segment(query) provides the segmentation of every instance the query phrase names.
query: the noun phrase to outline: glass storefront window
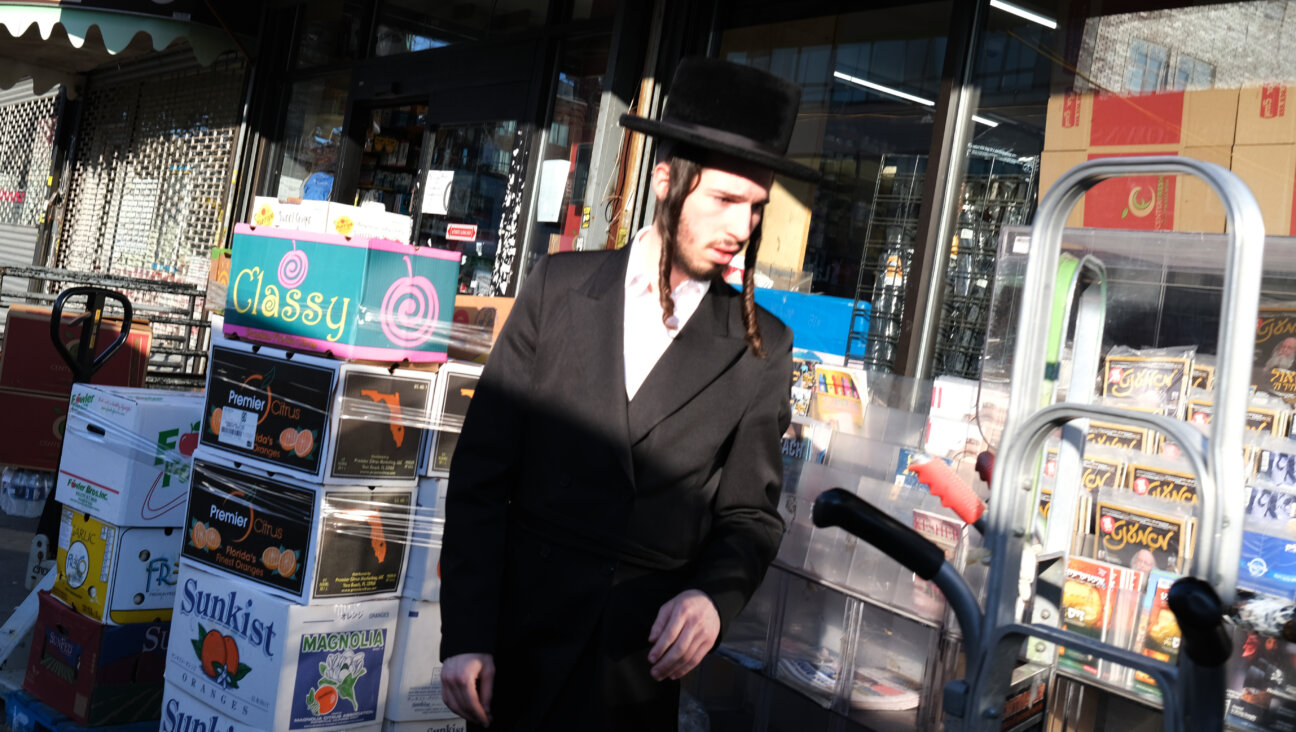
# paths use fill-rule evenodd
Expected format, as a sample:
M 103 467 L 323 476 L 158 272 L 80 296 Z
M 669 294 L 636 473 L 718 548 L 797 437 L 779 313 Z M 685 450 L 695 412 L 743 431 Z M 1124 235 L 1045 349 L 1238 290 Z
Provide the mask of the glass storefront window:
M 372 109 L 368 112 L 369 122 L 365 130 L 355 204 L 381 203 L 388 212 L 410 215 L 414 207 L 412 202 L 426 129 L 427 106 L 414 104 Z
M 816 329 L 830 330 L 824 352 L 855 361 L 892 358 L 898 337 L 907 268 L 914 242 L 933 128 L 931 112 L 939 93 L 951 3 L 930 2 L 813 18 L 744 25 L 752 10 L 737 3 L 720 43 L 720 57 L 766 70 L 802 85 L 801 107 L 789 156 L 822 171 L 824 178 L 816 185 L 778 179 L 766 211 L 757 285 L 813 293 L 824 315 Z M 852 317 L 857 300 L 867 309 L 876 302 L 884 306 L 881 318 L 860 317 Z
M 1291 207 L 1296 166 L 1296 138 L 1263 136 L 1264 119 L 1283 115 L 1287 86 L 1296 80 L 1296 21 L 1289 4 L 1238 2 L 1146 11 L 1139 2 L 1032 2 L 1033 19 L 991 6 L 974 57 L 974 86 L 979 98 L 974 124 L 955 245 L 952 250 L 934 372 L 974 377 L 979 376 L 994 261 L 1001 228 L 1032 223 L 1037 201 L 1064 171 L 1089 159 L 1112 155 L 1161 154 L 1190 156 L 1232 168 L 1258 197 L 1269 234 L 1293 234 Z M 1196 179 L 1150 176 L 1106 181 L 1088 192 L 1067 223 L 1076 227 L 1223 233 L 1225 209 Z M 1145 346 L 1165 335 L 1148 332 Z
M 328 200 L 332 197 L 339 152 L 343 141 L 343 122 L 345 117 L 349 79 L 345 74 L 296 82 L 291 86 L 282 141 L 279 147 L 277 169 L 269 175 L 263 189 L 281 199 Z
M 552 118 L 543 150 L 535 215 L 536 226 L 532 236 L 538 250 L 552 252 L 573 250 L 577 239 L 587 225 L 586 208 L 598 203 L 587 198 L 587 182 L 609 49 L 608 37 L 569 44 L 562 53 Z
M 546 23 L 549 0 L 473 0 L 451 3 L 430 3 L 419 0 L 384 0 L 379 10 L 374 51 L 375 56 L 386 56 L 431 49 L 459 43 L 480 41 L 493 35 L 543 27 Z
M 363 53 L 368 14 L 368 4 L 362 0 L 313 0 L 302 5 L 295 63 L 296 68 L 307 68 L 359 59 Z

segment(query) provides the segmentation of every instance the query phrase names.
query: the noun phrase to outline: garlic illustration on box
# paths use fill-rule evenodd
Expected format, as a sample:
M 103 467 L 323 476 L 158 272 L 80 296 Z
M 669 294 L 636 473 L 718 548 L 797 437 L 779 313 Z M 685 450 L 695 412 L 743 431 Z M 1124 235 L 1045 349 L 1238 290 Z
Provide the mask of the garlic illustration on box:
M 319 663 L 320 678 L 315 687 L 308 692 L 306 699 L 307 706 L 314 715 L 326 715 L 333 712 L 340 700 L 350 701 L 353 711 L 359 710 L 359 703 L 355 694 L 355 687 L 357 680 L 367 672 L 364 666 L 364 653 L 349 649 L 328 654 L 326 661 Z
M 403 348 L 412 348 L 423 344 L 433 335 L 439 310 L 439 300 L 435 288 L 426 277 L 413 275 L 412 262 L 409 256 L 403 256 L 409 275 L 397 279 L 389 287 L 383 297 L 379 319 L 384 334 L 391 343 Z

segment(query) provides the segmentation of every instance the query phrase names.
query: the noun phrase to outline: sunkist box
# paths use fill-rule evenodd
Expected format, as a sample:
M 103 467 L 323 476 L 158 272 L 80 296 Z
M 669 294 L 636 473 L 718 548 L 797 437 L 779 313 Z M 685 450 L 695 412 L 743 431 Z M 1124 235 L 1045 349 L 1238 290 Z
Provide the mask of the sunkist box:
M 400 594 L 407 556 L 414 490 L 410 488 L 322 487 L 285 482 L 196 461 L 181 552 L 187 561 L 240 578 L 268 592 L 298 602 L 348 602 L 367 597 L 393 597 Z
M 464 719 L 456 717 L 450 719 L 428 720 L 401 722 L 390 720 L 385 721 L 382 727 L 382 732 L 467 732 L 467 723 Z
M 404 598 L 400 602 L 397 630 L 398 643 L 393 653 L 386 713 L 386 718 L 395 721 L 414 721 L 452 718 L 456 716 L 446 705 L 442 697 L 441 671 L 442 665 L 438 653 L 433 650 L 440 648 L 441 636 L 440 604 Z
M 1065 171 L 1087 160 L 1134 155 L 1165 155 L 1190 157 L 1229 167 L 1238 107 L 1238 89 L 1213 89 L 1198 91 L 1127 95 L 1061 93 L 1050 98 L 1040 176 L 1041 197 Z M 1192 176 L 1149 175 L 1123 177 L 1103 182 L 1088 192 L 1068 218 L 1068 226 L 1149 230 L 1223 232 L 1225 225 L 1224 205 L 1204 183 Z
M 78 722 L 90 726 L 113 725 L 158 718 L 170 626 L 164 622 L 113 626 L 102 624 L 80 614 L 43 590 L 39 595 L 37 622 L 34 627 L 23 688 L 51 707 Z
M 460 254 L 430 247 L 416 247 L 392 241 L 251 227 L 236 225 L 224 325 L 225 334 L 289 348 L 329 353 L 338 358 L 395 362 L 431 363 L 445 360 L 458 277 Z
M 49 396 L 37 393 L 0 389 L 0 415 L 21 415 L 21 419 L 0 419 L 0 464 L 46 471 L 57 471 L 68 411 L 68 396 Z
M 183 505 L 188 494 L 188 484 L 203 408 L 203 394 L 79 384 L 73 386 L 55 497 L 64 504 L 118 526 L 182 526 L 184 516 Z
M 161 710 L 159 732 L 264 732 L 259 729 L 242 723 L 189 695 L 173 684 L 165 683 Z
M 318 358 L 244 342 L 216 339 L 212 347 L 198 454 L 205 459 L 233 466 L 249 465 L 267 471 L 330 484 L 413 486 L 418 477 L 425 430 L 433 404 L 436 373 L 413 369 L 389 369 Z
M 84 615 L 111 624 L 135 623 L 169 619 L 176 585 L 182 532 L 179 528 L 161 527 L 118 527 L 64 505 L 60 524 L 56 562 L 57 577 L 52 592 Z
M 0 388 L 37 392 L 53 395 L 66 395 L 72 386 L 73 376 L 70 368 L 52 343 L 50 329 L 52 309 L 13 304 L 6 315 L 4 338 L 4 355 L 13 354 L 8 358 L 0 358 Z M 152 329 L 145 321 L 134 320 L 125 343 L 91 376 L 90 383 L 106 385 L 143 387 L 145 381 L 152 342 Z M 73 354 L 79 344 L 83 315 L 63 314 L 59 331 L 62 342 Z M 102 354 L 121 333 L 121 320 L 104 319 L 97 337 L 96 354 Z
M 302 605 L 264 593 L 241 579 L 206 572 L 185 560 L 184 579 L 177 591 L 166 669 L 166 681 L 237 722 L 259 730 L 336 729 L 372 726 L 383 720 L 387 694 L 389 660 L 394 639 L 399 601 L 394 599 L 331 605 Z

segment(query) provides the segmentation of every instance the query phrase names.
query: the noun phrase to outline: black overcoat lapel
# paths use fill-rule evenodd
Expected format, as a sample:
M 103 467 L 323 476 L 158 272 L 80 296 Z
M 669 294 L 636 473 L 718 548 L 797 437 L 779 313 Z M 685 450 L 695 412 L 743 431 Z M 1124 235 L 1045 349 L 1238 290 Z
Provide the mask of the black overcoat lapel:
M 712 284 L 697 310 L 667 348 L 648 375 L 628 408 L 629 443 L 633 445 L 639 442 L 658 424 L 680 409 L 734 364 L 741 356 L 746 345 L 740 314 L 740 297 L 728 284 L 718 281 Z
M 606 260 L 583 285 L 573 290 L 569 301 L 570 319 L 570 337 L 581 378 L 573 380 L 574 388 L 571 397 L 592 404 L 599 431 L 607 437 L 616 454 L 617 461 L 633 486 L 633 469 L 627 425 L 627 400 L 625 386 L 623 331 L 624 315 L 624 286 L 630 247 L 624 247 Z

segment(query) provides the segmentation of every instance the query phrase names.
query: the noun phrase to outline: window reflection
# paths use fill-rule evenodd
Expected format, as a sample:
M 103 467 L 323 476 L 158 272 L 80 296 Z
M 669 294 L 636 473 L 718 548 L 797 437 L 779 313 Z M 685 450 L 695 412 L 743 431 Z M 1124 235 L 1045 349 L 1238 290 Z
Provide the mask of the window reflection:
M 281 199 L 331 200 L 342 136 L 349 79 L 345 74 L 296 82 L 291 88 L 280 151 L 277 183 L 272 194 Z

